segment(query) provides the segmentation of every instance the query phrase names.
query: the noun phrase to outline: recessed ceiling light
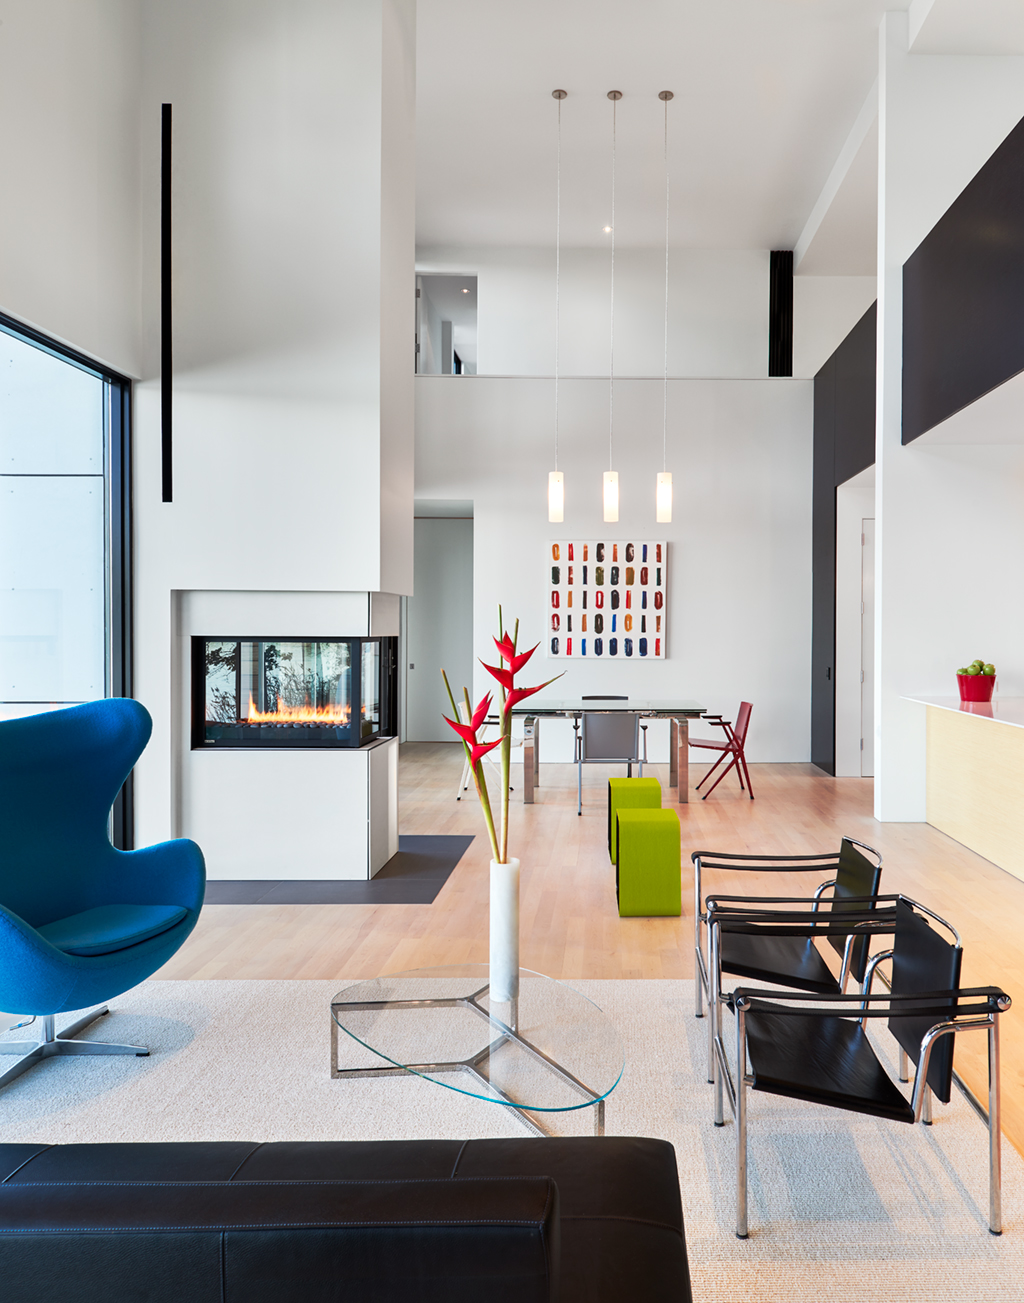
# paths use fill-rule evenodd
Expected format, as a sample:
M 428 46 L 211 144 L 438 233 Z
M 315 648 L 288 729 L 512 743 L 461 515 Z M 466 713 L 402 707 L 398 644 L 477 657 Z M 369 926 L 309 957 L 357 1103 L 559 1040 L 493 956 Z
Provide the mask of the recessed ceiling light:
M 463 288 L 462 291 L 464 293 L 469 293 L 469 289 L 467 288 Z
M 604 226 L 603 229 L 603 233 L 610 234 L 612 230 L 611 226 Z

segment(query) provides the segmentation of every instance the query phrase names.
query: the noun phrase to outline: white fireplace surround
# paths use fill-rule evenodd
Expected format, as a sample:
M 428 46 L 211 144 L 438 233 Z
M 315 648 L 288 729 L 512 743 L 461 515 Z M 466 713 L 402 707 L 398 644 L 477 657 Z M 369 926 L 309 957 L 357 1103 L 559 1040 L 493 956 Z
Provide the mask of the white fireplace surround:
M 173 593 L 174 649 L 174 835 L 192 837 L 204 850 L 210 879 L 366 879 L 374 876 L 398 850 L 398 740 L 389 738 L 358 749 L 288 750 L 190 750 L 190 639 L 194 636 L 280 636 L 295 637 L 398 636 L 400 599 L 390 594 L 358 592 L 273 592 L 190 590 Z

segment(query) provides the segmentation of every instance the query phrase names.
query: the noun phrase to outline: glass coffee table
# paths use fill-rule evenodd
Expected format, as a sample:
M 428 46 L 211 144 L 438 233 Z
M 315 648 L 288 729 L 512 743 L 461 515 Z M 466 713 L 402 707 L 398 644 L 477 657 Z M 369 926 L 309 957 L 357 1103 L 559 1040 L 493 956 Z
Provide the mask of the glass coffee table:
M 550 1135 L 536 1116 L 594 1108 L 594 1134 L 604 1135 L 604 1101 L 621 1079 L 624 1063 L 623 1044 L 613 1025 L 597 1005 L 572 988 L 546 976 L 521 968 L 518 1000 L 508 1003 L 491 1003 L 487 964 L 410 970 L 355 984 L 340 991 L 331 1002 L 332 1078 L 380 1077 L 408 1073 L 433 1081 L 439 1086 L 513 1110 L 533 1135 Z M 340 1066 L 343 1047 L 346 1066 Z

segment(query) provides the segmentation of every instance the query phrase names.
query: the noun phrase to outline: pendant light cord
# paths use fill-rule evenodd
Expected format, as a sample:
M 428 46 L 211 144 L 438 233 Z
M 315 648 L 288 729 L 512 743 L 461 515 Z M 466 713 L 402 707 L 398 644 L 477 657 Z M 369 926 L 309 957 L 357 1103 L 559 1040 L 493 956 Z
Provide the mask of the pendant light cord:
M 610 337 L 609 390 L 609 444 L 608 469 L 613 470 L 614 381 L 614 335 L 615 293 L 616 195 L 616 181 L 617 101 L 621 96 L 621 92 L 609 92 L 613 105 L 611 180 L 611 246 L 610 291 Z
M 557 115 L 556 213 L 556 274 L 555 317 L 554 386 L 554 416 L 555 434 L 554 467 L 558 471 L 559 437 L 559 382 L 560 368 L 559 364 L 560 326 L 560 219 L 561 197 L 561 106 L 562 96 L 556 96 L 558 106 Z
M 668 158 L 668 97 L 663 100 L 664 106 L 664 161 L 665 183 L 665 248 L 664 321 L 664 379 L 663 402 L 663 471 L 667 471 L 667 427 L 668 393 L 669 339 L 669 266 L 670 176 Z

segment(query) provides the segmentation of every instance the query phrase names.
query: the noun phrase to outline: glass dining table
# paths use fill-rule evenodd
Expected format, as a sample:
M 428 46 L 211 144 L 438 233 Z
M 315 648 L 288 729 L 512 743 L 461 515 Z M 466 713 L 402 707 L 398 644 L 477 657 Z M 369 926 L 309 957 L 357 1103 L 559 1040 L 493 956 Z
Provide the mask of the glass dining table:
M 524 720 L 523 762 L 524 766 L 523 799 L 525 804 L 534 803 L 536 789 L 540 784 L 540 726 L 543 718 L 571 718 L 578 721 L 584 713 L 620 713 L 639 714 L 642 718 L 665 719 L 670 720 L 670 788 L 677 788 L 677 803 L 689 803 L 688 752 L 688 721 L 706 714 L 706 708 L 694 701 L 681 699 L 659 700 L 640 698 L 598 697 L 550 699 L 539 696 L 513 707 L 512 714 Z

